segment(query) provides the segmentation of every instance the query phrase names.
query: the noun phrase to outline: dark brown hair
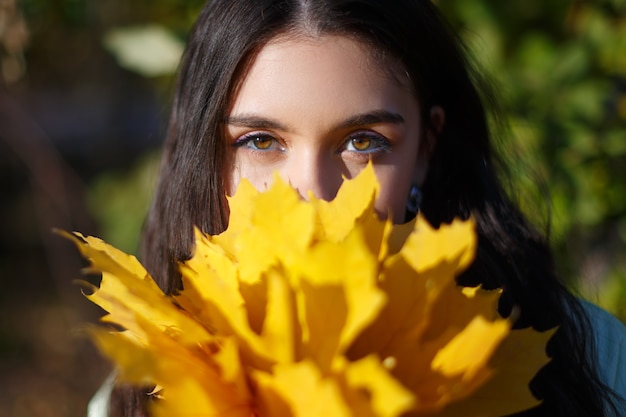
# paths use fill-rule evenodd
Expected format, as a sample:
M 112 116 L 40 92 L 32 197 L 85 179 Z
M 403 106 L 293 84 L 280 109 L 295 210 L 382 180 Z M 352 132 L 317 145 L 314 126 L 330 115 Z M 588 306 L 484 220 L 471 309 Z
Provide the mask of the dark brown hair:
M 561 285 L 554 272 L 552 257 L 544 237 L 534 229 L 503 192 L 495 169 L 484 103 L 489 101 L 487 91 L 467 60 L 461 43 L 440 16 L 435 6 L 427 0 L 211 0 L 203 9 L 191 34 L 181 66 L 163 156 L 159 185 L 146 223 L 141 254 L 143 262 L 164 290 L 171 293 L 180 287 L 177 263 L 190 257 L 193 248 L 192 229 L 194 225 L 206 233 L 217 234 L 227 226 L 228 210 L 224 194 L 224 174 L 227 162 L 222 123 L 231 97 L 243 70 L 260 48 L 276 35 L 305 30 L 353 37 L 389 54 L 402 64 L 416 89 L 425 122 L 429 120 L 428 113 L 433 106 L 440 106 L 445 112 L 445 124 L 437 137 L 423 190 L 422 213 L 435 225 L 460 217 L 475 217 L 480 247 L 475 262 L 458 280 L 463 285 L 482 284 L 489 288 L 504 288 L 499 310 L 506 316 L 515 308 L 519 311 L 518 327 L 532 326 L 539 329 L 561 326 L 547 348 L 554 360 L 540 372 L 531 385 L 533 391 L 544 403 L 521 416 L 605 416 L 610 391 L 600 383 L 592 367 L 593 349 L 590 325 L 579 302 Z M 112 412 L 143 415 L 139 390 L 113 395 L 117 402 Z

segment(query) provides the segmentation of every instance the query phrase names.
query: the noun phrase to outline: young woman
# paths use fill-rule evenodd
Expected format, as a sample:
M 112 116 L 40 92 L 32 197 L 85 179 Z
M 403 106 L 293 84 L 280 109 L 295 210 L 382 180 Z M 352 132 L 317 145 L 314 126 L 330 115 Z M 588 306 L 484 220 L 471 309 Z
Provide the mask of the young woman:
M 259 190 L 268 186 L 275 170 L 304 195 L 311 191 L 323 199 L 332 199 L 344 177 L 353 177 L 371 160 L 383 190 L 375 206 L 381 215 L 390 214 L 395 222 L 404 222 L 419 209 L 433 225 L 472 215 L 477 224 L 480 245 L 474 265 L 459 278 L 459 284 L 504 288 L 499 310 L 507 317 L 515 307 L 519 314 L 516 327 L 560 328 L 547 347 L 552 360 L 534 379 L 530 388 L 544 403 L 522 416 L 618 416 L 622 405 L 612 391 L 625 389 L 626 359 L 626 332 L 616 320 L 570 295 L 556 277 L 548 244 L 507 198 L 497 178 L 483 103 L 489 101 L 487 90 L 466 59 L 459 42 L 429 0 L 213 0 L 208 2 L 195 25 L 182 63 L 162 163 L 159 183 L 143 237 L 142 261 L 167 293 L 180 287 L 176 263 L 190 257 L 193 248 L 192 227 L 197 224 L 205 233 L 216 234 L 224 230 L 229 219 L 225 196 L 233 192 L 241 178 L 248 178 Z M 119 386 L 108 399 L 111 416 L 143 416 L 148 396 L 141 390 Z

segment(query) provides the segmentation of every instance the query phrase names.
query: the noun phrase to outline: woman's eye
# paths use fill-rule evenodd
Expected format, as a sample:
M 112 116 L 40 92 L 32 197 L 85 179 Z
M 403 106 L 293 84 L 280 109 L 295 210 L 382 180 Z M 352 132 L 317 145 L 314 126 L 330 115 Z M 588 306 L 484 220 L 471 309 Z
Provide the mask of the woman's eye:
M 365 151 L 369 149 L 372 144 L 372 142 L 371 138 L 365 137 L 358 137 L 350 140 L 350 143 L 352 147 L 356 150 L 361 151 Z
M 272 144 L 273 139 L 266 137 L 256 137 L 249 140 L 249 146 L 251 146 L 257 149 L 260 149 L 265 150 L 270 148 Z
M 346 150 L 361 153 L 372 153 L 390 150 L 390 144 L 384 137 L 371 133 L 358 133 L 349 137 L 346 143 Z
M 265 134 L 253 133 L 255 134 L 251 134 L 245 135 L 238 139 L 233 145 L 236 147 L 243 147 L 255 150 L 263 151 L 272 150 L 280 146 L 275 138 L 269 135 Z

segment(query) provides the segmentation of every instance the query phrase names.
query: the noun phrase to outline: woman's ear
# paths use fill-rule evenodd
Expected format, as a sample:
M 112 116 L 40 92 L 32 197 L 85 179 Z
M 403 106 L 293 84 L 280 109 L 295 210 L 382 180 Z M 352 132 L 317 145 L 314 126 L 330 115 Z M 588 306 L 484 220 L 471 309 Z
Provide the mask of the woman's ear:
M 421 186 L 426 176 L 430 160 L 433 152 L 436 146 L 437 138 L 442 131 L 445 123 L 445 113 L 442 107 L 438 106 L 434 106 L 430 109 L 429 116 L 429 120 L 425 120 L 424 123 L 423 137 L 422 137 L 419 145 L 417 162 L 413 180 L 415 184 Z
M 443 129 L 445 121 L 445 112 L 441 106 L 433 106 L 430 110 L 430 115 L 429 113 L 430 118 L 429 122 L 427 126 L 430 131 L 434 130 L 434 135 L 439 135 Z

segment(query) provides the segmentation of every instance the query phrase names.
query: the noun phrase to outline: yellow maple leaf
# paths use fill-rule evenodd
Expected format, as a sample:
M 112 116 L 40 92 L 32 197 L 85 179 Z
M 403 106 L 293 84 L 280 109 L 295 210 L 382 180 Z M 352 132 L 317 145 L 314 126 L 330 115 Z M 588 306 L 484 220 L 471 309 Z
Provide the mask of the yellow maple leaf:
M 103 272 L 102 285 L 87 297 L 109 312 L 104 320 L 122 326 L 124 332 L 93 328 L 92 335 L 101 350 L 117 364 L 120 378 L 136 384 L 158 384 L 160 399 L 152 404 L 153 416 L 231 416 L 314 417 L 430 415 L 498 416 L 517 412 L 538 404 L 528 390 L 528 381 L 547 360 L 544 349 L 551 332 L 511 331 L 511 323 L 496 314 L 499 292 L 457 287 L 455 277 L 472 262 L 477 247 L 473 221 L 456 221 L 435 230 L 421 217 L 403 226 L 378 219 L 374 209 L 378 186 L 371 164 L 355 180 L 345 181 L 334 200 L 326 202 L 309 195 L 310 201 L 302 201 L 295 190 L 277 177 L 271 189 L 261 193 L 244 181 L 230 201 L 230 224 L 224 233 L 210 237 L 197 230 L 194 257 L 180 265 L 183 288 L 177 295 L 164 295 L 136 259 L 120 252 L 95 238 L 69 234 L 92 264 L 90 270 Z

